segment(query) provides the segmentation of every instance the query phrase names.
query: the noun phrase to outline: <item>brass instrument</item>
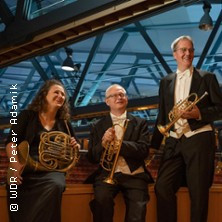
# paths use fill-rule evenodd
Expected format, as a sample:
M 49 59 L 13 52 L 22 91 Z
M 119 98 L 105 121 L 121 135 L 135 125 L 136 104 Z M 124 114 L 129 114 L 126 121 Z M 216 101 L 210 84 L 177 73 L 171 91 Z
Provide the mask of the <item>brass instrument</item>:
M 153 159 L 154 161 L 157 155 L 157 151 L 156 153 L 154 153 L 150 155 L 144 160 L 146 168 L 147 167 L 149 167 L 153 161 Z
M 54 131 L 50 132 L 46 132 L 42 133 L 40 137 L 39 152 L 39 161 L 43 167 L 51 171 L 65 172 L 72 168 L 77 162 L 79 158 L 79 152 L 78 147 L 74 147 L 70 144 L 71 140 L 71 136 L 65 133 L 58 131 Z
M 18 161 L 24 166 L 23 171 L 29 172 L 32 171 L 49 171 L 66 172 L 70 169 L 75 166 L 78 161 L 79 157 L 79 151 L 78 146 L 74 147 L 70 144 L 71 136 L 65 133 L 58 131 L 53 131 L 51 132 L 45 132 L 41 134 L 40 139 L 40 143 L 38 148 L 39 156 L 39 162 L 34 160 L 29 154 L 29 145 L 27 141 L 23 141 L 18 145 L 17 150 Z M 12 170 L 9 165 L 7 177 L 9 183 L 10 178 L 12 175 Z
M 110 184 L 115 184 L 115 182 L 113 178 L 120 151 L 124 135 L 128 125 L 129 119 L 126 119 L 123 127 L 118 124 L 114 124 L 113 127 L 117 125 L 121 127 L 123 131 L 123 133 L 120 140 L 115 139 L 111 142 L 106 144 L 105 148 L 100 160 L 100 164 L 104 170 L 105 169 L 106 171 L 110 171 L 110 172 L 107 178 L 104 179 L 104 182 Z
M 157 127 L 162 134 L 167 137 L 169 137 L 169 133 L 168 132 L 175 123 L 180 119 L 184 112 L 185 112 L 191 109 L 201 100 L 209 93 L 205 92 L 199 99 L 196 93 L 193 93 L 188 96 L 188 97 L 181 102 L 175 105 L 171 111 L 170 111 L 168 115 L 170 122 L 164 126 L 163 126 L 159 124 L 158 123 Z M 193 101 L 189 101 L 190 98 L 193 97 L 194 95 L 194 99 Z
M 219 139 L 219 133 L 218 129 L 215 129 L 215 142 L 216 148 L 218 152 L 216 152 L 216 158 L 217 156 L 216 160 L 217 159 L 215 170 L 215 174 L 220 174 L 222 170 L 222 154 L 220 150 Z
M 220 174 L 222 169 L 222 161 L 220 160 L 218 160 L 215 168 L 215 174 Z

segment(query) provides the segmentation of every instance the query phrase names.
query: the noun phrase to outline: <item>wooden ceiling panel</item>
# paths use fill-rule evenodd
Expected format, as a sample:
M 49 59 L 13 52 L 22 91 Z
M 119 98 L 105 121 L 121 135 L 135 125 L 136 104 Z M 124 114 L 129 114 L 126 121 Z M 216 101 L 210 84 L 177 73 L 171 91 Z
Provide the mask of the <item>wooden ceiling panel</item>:
M 178 0 L 136 0 L 125 2 L 117 6 L 109 8 L 100 12 L 101 13 L 96 13 L 78 20 L 69 21 L 64 24 L 60 24 L 56 27 L 50 28 L 38 34 L 37 32 L 30 40 L 29 38 L 21 44 L 13 45 L 14 46 L 8 45 L 0 48 L 0 68 L 10 65 L 29 58 L 51 52 L 58 48 L 63 47 L 66 45 L 82 40 L 97 34 L 114 28 L 124 24 L 128 21 L 138 18 L 142 16 L 147 16 L 151 13 L 158 11 L 180 4 Z

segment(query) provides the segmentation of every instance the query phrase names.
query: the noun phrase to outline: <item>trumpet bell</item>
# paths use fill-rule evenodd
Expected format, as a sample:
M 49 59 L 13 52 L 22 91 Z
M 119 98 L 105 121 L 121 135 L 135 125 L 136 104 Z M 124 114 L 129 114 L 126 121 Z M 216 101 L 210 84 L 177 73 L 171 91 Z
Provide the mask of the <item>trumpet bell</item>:
M 164 126 L 163 126 L 159 124 L 158 126 L 157 124 L 157 127 L 161 134 L 167 137 L 169 137 L 169 132 L 168 134 L 169 127 L 166 126 L 168 125 Z
M 117 183 L 116 182 L 113 178 L 109 177 L 108 177 L 104 179 L 103 182 L 113 185 Z

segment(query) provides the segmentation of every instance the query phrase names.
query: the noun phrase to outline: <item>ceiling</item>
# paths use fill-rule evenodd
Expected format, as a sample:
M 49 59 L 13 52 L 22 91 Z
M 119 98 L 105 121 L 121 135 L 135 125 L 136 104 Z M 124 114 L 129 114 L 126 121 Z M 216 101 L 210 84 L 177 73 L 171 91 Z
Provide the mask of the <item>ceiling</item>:
M 12 116 L 12 94 L 16 92 L 18 107 L 17 112 L 26 108 L 41 85 L 46 79 L 55 78 L 60 79 L 64 84 L 69 94 L 73 117 L 79 120 L 74 122 L 78 127 L 86 125 L 91 121 L 90 117 L 106 112 L 107 109 L 103 102 L 106 88 L 112 83 L 119 83 L 125 87 L 129 96 L 129 107 L 135 114 L 152 121 L 156 118 L 157 110 L 158 92 L 160 79 L 177 68 L 170 47 L 172 41 L 180 35 L 189 35 L 193 38 L 195 45 L 195 54 L 194 65 L 198 67 L 215 73 L 222 87 L 222 0 L 212 0 L 210 14 L 213 20 L 214 26 L 213 30 L 203 31 L 198 28 L 199 22 L 203 14 L 203 2 L 188 0 L 148 0 L 118 0 L 114 1 L 108 0 L 93 1 L 53 0 L 0 0 L 0 6 L 0 110 L 0 126 L 2 133 L 9 125 L 9 120 Z M 73 62 L 81 64 L 80 71 L 70 72 L 62 71 L 61 66 L 66 56 L 64 47 L 73 48 Z M 12 86 L 16 86 L 16 90 L 11 90 Z

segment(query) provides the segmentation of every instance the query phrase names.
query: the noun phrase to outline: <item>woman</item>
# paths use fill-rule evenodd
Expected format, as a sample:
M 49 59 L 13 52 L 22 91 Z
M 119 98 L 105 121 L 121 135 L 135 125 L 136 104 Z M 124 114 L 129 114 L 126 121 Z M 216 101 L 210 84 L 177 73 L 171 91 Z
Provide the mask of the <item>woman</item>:
M 69 121 L 69 112 L 67 96 L 64 87 L 61 82 L 54 80 L 48 80 L 41 88 L 32 102 L 28 107 L 28 109 L 23 111 L 18 115 L 17 124 L 13 124 L 6 142 L 6 150 L 10 161 L 10 165 L 11 175 L 8 179 L 9 183 L 7 186 L 9 216 L 11 222 L 61 222 L 61 204 L 62 194 L 65 189 L 65 173 L 61 172 L 43 170 L 45 171 L 23 170 L 25 165 L 19 162 L 17 152 L 16 154 L 17 145 L 24 141 L 28 142 L 30 149 L 29 154 L 32 159 L 38 163 L 39 158 L 38 149 L 40 142 L 40 135 L 44 132 L 48 133 L 54 131 L 59 131 L 71 135 L 71 146 L 74 149 L 78 149 L 81 147 L 78 143 Z

